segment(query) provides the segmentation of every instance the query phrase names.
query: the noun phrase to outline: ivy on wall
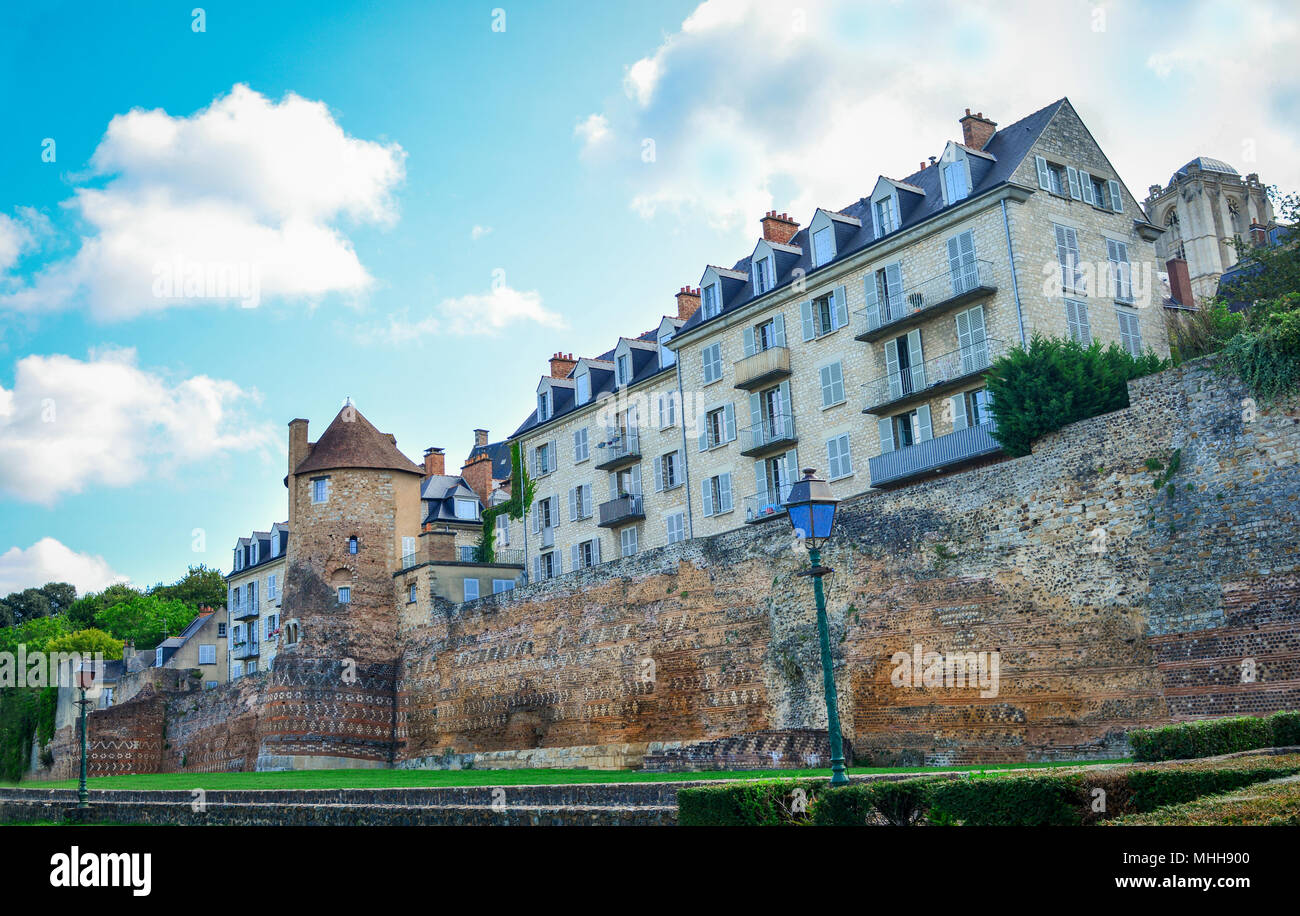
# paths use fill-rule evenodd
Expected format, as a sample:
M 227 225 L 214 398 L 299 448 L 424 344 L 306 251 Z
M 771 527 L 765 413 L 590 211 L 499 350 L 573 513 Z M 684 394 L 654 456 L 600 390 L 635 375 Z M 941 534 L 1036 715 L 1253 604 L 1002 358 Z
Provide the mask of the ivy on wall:
M 482 514 L 482 532 L 476 551 L 477 562 L 492 563 L 495 559 L 496 519 L 503 514 L 516 521 L 521 521 L 534 500 L 536 484 L 527 473 L 522 460 L 520 442 L 511 442 L 511 496 L 508 501 L 485 509 Z

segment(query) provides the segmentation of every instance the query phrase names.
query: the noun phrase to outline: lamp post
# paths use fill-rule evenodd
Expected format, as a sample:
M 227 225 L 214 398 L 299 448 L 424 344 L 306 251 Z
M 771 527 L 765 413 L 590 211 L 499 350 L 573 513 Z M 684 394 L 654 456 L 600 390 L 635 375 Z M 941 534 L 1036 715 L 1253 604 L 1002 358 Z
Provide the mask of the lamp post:
M 825 480 L 817 478 L 815 469 L 805 468 L 802 479 L 793 484 L 784 505 L 796 534 L 803 539 L 809 552 L 811 568 L 798 574 L 813 578 L 829 735 L 832 757 L 832 786 L 848 785 L 838 712 L 837 694 L 833 672 L 823 581 L 823 576 L 834 571 L 821 565 L 820 548 L 826 543 L 832 532 L 838 502 Z
M 78 702 L 81 712 L 81 748 L 80 771 L 78 794 L 78 809 L 89 809 L 87 782 L 87 706 L 94 701 L 87 699 L 86 692 L 95 683 L 95 670 L 82 667 L 78 670 L 77 677 L 78 686 L 80 690 L 80 698 Z

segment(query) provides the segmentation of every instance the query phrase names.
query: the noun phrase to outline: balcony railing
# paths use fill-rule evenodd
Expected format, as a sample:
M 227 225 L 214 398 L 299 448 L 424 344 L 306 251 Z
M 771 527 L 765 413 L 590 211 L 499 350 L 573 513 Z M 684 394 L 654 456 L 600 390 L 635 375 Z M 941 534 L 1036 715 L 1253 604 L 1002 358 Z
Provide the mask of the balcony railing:
M 782 346 L 773 346 L 744 358 L 735 364 L 735 388 L 746 390 L 753 390 L 773 381 L 789 377 L 791 373 L 789 349 Z
M 600 504 L 598 514 L 598 526 L 611 528 L 645 518 L 642 495 L 623 495 L 613 500 Z
M 785 514 L 784 502 L 788 500 L 790 493 L 791 485 L 785 484 L 774 490 L 761 492 L 744 498 L 743 502 L 745 522 L 750 523 L 755 523 L 778 517 Z
M 976 260 L 902 290 L 892 295 L 879 295 L 876 310 L 862 309 L 856 313 L 858 317 L 856 339 L 871 342 L 919 323 L 945 310 L 996 292 L 991 261 Z
M 606 430 L 605 441 L 597 444 L 598 451 L 596 469 L 601 470 L 615 470 L 633 464 L 640 459 L 639 433 L 636 428 L 613 427 Z
M 1000 446 L 992 434 L 996 424 L 991 421 L 888 452 L 869 459 L 869 470 L 873 487 L 898 482 L 940 470 L 958 463 L 999 452 Z
M 492 563 L 499 565 L 524 565 L 524 553 L 522 549 L 516 548 L 494 548 Z M 484 563 L 483 554 L 478 546 L 460 546 L 458 550 L 458 561 L 465 563 Z
M 259 616 L 259 609 L 257 603 L 245 600 L 236 605 L 232 610 L 231 615 L 233 619 L 238 620 L 253 618 Z
M 232 657 L 235 659 L 243 659 L 254 658 L 259 655 L 259 642 L 255 641 L 248 641 L 242 644 L 232 647 Z
M 990 337 L 980 342 L 939 356 L 922 363 L 878 378 L 864 385 L 864 413 L 879 414 L 891 411 L 910 401 L 919 401 L 948 391 L 987 370 L 993 360 L 1006 352 L 1005 342 Z
M 755 456 L 784 449 L 794 445 L 797 441 L 792 415 L 779 414 L 775 416 L 764 417 L 761 422 L 742 430 L 741 443 L 741 455 Z

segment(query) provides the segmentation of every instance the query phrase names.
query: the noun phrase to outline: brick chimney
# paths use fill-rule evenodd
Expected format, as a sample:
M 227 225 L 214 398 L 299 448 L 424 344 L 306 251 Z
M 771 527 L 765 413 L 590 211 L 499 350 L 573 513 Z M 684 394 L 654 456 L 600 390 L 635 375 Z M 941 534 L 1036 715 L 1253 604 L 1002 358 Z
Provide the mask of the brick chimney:
M 981 111 L 973 115 L 968 107 L 965 111 L 965 116 L 960 119 L 963 135 L 963 145 L 974 149 L 982 150 L 996 130 L 996 123 L 984 117 Z
M 490 499 L 492 492 L 493 477 L 492 472 L 493 463 L 491 457 L 485 452 L 481 452 L 461 467 L 461 475 L 478 496 L 484 506 L 490 505 Z
M 1196 307 L 1190 281 L 1187 263 L 1185 259 L 1179 258 L 1171 258 L 1166 263 L 1172 298 L 1185 307 Z
M 677 317 L 683 321 L 689 318 L 700 308 L 701 300 L 700 288 L 693 289 L 686 285 L 675 295 L 677 306 Z
M 455 562 L 457 554 L 455 544 L 455 533 L 445 526 L 436 528 L 431 524 L 419 535 L 421 542 L 421 553 L 424 562 L 435 563 Z
M 424 472 L 425 476 L 431 476 L 436 475 L 440 476 L 445 475 L 445 458 L 444 449 L 439 447 L 430 447 L 425 450 L 424 455 Z
M 475 445 L 476 448 L 483 447 L 488 444 L 488 430 L 484 429 L 474 429 Z
M 795 235 L 800 225 L 785 213 L 777 214 L 775 210 L 767 212 L 761 220 L 764 239 L 770 242 L 785 244 Z
M 1268 244 L 1268 228 L 1256 221 L 1252 221 L 1249 231 L 1249 236 L 1252 243 L 1258 247 Z
M 299 464 L 307 458 L 310 452 L 310 446 L 308 440 L 309 420 L 299 418 L 290 421 L 289 426 L 288 459 L 288 473 L 291 475 Z
M 550 377 L 555 378 L 567 378 L 569 374 L 576 365 L 576 361 L 571 354 L 565 354 L 558 352 L 549 359 L 550 369 Z

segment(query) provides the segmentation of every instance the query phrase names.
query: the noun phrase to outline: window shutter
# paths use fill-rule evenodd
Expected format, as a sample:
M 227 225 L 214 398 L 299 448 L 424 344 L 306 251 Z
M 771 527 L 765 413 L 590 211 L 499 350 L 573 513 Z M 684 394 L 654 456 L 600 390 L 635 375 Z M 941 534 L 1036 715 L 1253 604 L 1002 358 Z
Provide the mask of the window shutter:
M 754 327 L 750 326 L 745 326 L 743 333 L 744 356 L 747 357 L 754 355 L 756 350 Z
M 532 515 L 532 529 L 535 534 L 540 533 L 540 525 L 541 513 L 535 505 Z
M 575 543 L 575 544 L 571 546 L 571 569 L 576 570 L 580 569 L 579 545 Z
M 1067 166 L 1067 173 L 1070 197 L 1075 200 L 1081 200 L 1080 178 L 1078 170 L 1072 166 Z
M 785 324 L 783 313 L 775 316 L 773 323 L 774 327 L 774 341 L 776 346 L 782 347 L 786 347 Z
M 884 349 L 889 390 L 891 399 L 901 397 L 903 392 L 897 346 L 900 340 L 896 338 L 886 342 Z
M 1035 161 L 1037 172 L 1038 183 L 1040 188 L 1046 190 L 1050 190 L 1050 177 L 1047 163 L 1044 157 L 1040 156 L 1035 156 Z
M 761 407 L 761 401 L 759 393 L 755 392 L 751 392 L 749 396 L 750 423 L 751 427 L 758 426 L 761 422 L 762 418 Z
M 533 561 L 534 577 L 534 581 L 541 581 L 541 555 L 534 557 Z
M 842 362 L 837 362 L 831 365 L 833 403 L 838 403 L 844 401 L 846 397 L 844 382 Z
M 568 492 L 570 522 L 578 520 L 577 499 L 577 488 L 570 488 Z
M 825 366 L 820 369 L 820 378 L 822 393 L 822 406 L 828 406 L 833 403 L 833 383 L 831 373 L 831 366 Z
M 630 470 L 630 483 L 632 490 L 632 495 L 642 495 L 642 487 L 641 466 L 638 464 L 632 466 Z
M 708 429 L 707 412 L 699 411 L 697 418 L 697 424 L 700 430 L 698 438 L 698 448 L 700 452 L 706 451 L 708 447 L 708 438 L 707 433 Z
M 736 438 L 736 427 L 733 403 L 728 402 L 724 407 L 724 418 L 725 424 L 724 437 L 724 441 L 729 442 Z
M 792 404 L 789 380 L 781 383 L 779 387 L 779 417 L 792 418 Z
M 702 480 L 702 503 L 704 516 L 709 517 L 713 515 L 712 492 L 712 478 L 706 478 Z
M 885 314 L 892 318 L 899 318 L 903 313 L 901 263 L 896 262 L 886 266 L 884 271 L 886 286 L 886 297 Z
M 663 457 L 655 459 L 653 463 L 654 471 L 654 488 L 656 492 L 662 492 L 663 488 Z
M 573 434 L 574 452 L 574 461 L 577 462 L 581 460 L 581 441 L 580 430 L 575 430 Z
M 1108 186 L 1110 207 L 1114 212 L 1123 212 L 1123 204 L 1120 186 L 1118 180 L 1108 180 L 1107 185 Z
M 912 391 L 921 391 L 926 385 L 924 362 L 920 328 L 908 332 L 907 336 L 912 384 Z
M 1087 171 L 1080 169 L 1079 176 L 1082 187 L 1082 194 L 1084 202 L 1095 205 L 1096 203 L 1092 181 L 1092 176 Z
M 598 564 L 601 562 L 601 539 L 598 537 L 593 540 L 593 548 L 594 562 Z
M 835 324 L 835 328 L 845 327 L 848 323 L 847 312 L 847 302 L 846 287 L 840 286 L 834 290 L 834 307 L 833 311 Z
M 803 338 L 804 341 L 812 340 L 815 335 L 813 319 L 813 310 L 811 300 L 804 300 L 800 304 Z
M 895 450 L 895 445 L 893 431 L 893 418 L 882 418 L 878 422 L 880 445 L 882 454 Z
M 557 550 L 552 553 L 553 569 L 553 574 L 557 576 L 563 573 L 562 551 Z
M 548 451 L 549 460 L 548 471 L 552 471 L 556 470 L 558 453 L 557 444 L 556 440 L 550 440 Z
M 879 327 L 882 323 L 879 307 L 876 276 L 874 272 L 869 272 L 864 279 L 865 311 L 868 330 L 873 330 Z
M 763 459 L 754 460 L 754 469 L 756 488 L 756 492 L 760 494 L 766 494 L 769 488 L 767 484 L 766 475 L 766 465 Z
M 731 477 L 730 472 L 725 472 L 718 477 L 719 483 L 719 495 L 720 511 L 726 512 L 732 508 Z
M 917 413 L 919 432 L 918 441 L 923 442 L 932 439 L 931 410 L 929 405 L 923 405 L 917 408 Z
M 951 397 L 950 400 L 952 407 L 953 429 L 954 432 L 966 429 L 969 424 L 966 410 L 965 395 L 960 393 Z

